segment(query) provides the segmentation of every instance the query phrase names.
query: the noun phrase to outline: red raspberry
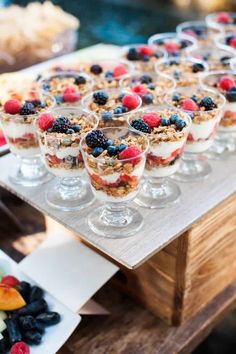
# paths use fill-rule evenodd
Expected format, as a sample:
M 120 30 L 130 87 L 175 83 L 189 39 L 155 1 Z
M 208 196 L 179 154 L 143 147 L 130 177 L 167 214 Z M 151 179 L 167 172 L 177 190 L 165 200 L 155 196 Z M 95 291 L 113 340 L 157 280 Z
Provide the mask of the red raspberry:
M 30 349 L 28 345 L 26 343 L 22 342 L 18 342 L 14 344 L 11 349 L 10 354 L 30 354 Z
M 138 96 L 136 95 L 130 94 L 126 94 L 122 99 L 122 104 L 125 106 L 130 110 L 132 110 L 136 108 L 140 105 L 140 100 Z
M 132 87 L 132 91 L 136 93 L 140 96 L 143 97 L 148 91 L 145 85 L 143 84 L 138 84 Z
M 81 96 L 79 92 L 76 92 L 76 89 L 73 87 L 66 87 L 63 94 L 63 98 L 65 102 L 76 102 L 80 100 Z
M 6 140 L 2 132 L 0 132 L 0 147 L 6 144 Z
M 165 49 L 168 51 L 166 52 L 173 53 L 179 50 L 180 46 L 179 44 L 172 41 L 167 42 L 165 45 Z
M 131 159 L 131 161 L 134 165 L 139 163 L 141 159 L 142 158 L 136 156 L 139 156 L 142 152 L 142 151 L 139 147 L 135 146 L 130 146 L 125 149 L 119 154 L 119 159 Z
M 231 18 L 229 14 L 226 12 L 222 12 L 217 16 L 216 20 L 218 23 L 227 24 L 231 22 Z
M 235 37 L 231 39 L 229 43 L 231 47 L 235 48 L 236 50 L 236 37 Z
M 42 113 L 39 117 L 38 121 L 38 125 L 41 130 L 45 131 L 49 129 L 53 124 L 55 120 L 55 118 L 52 114 L 48 113 Z
M 157 113 L 153 112 L 151 112 L 144 114 L 144 116 L 142 118 L 143 121 L 148 124 L 151 128 L 158 127 L 160 125 L 161 119 L 161 118 Z
M 148 45 L 144 45 L 139 48 L 140 53 L 144 56 L 150 56 L 154 54 L 154 51 L 152 47 Z
M 115 77 L 119 77 L 128 73 L 126 66 L 122 64 L 119 65 L 118 65 L 114 68 L 113 72 L 113 76 Z
M 231 89 L 231 88 L 235 86 L 235 82 L 232 78 L 228 77 L 222 77 L 219 82 L 219 85 L 221 89 L 227 91 Z
M 12 276 L 8 275 L 10 276 L 4 276 L 2 279 L 1 284 L 11 287 L 15 287 L 19 285 L 20 283 L 20 282 L 16 277 Z
M 21 102 L 17 100 L 13 99 L 6 101 L 6 103 L 4 105 L 4 109 L 6 113 L 11 114 L 15 114 L 19 113 L 22 106 Z
M 191 99 L 185 99 L 182 103 L 182 109 L 188 111 L 198 111 L 199 109 L 198 105 Z

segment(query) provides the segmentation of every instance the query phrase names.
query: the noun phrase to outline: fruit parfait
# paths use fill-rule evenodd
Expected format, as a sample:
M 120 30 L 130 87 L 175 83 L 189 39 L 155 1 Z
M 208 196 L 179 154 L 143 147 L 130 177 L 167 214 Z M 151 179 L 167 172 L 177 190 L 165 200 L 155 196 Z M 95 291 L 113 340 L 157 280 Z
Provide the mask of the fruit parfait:
M 206 22 L 209 28 L 219 28 L 225 32 L 235 32 L 236 28 L 236 13 L 234 12 L 216 12 L 218 13 L 213 13 L 206 16 Z
M 95 209 L 88 217 L 88 223 L 91 229 L 96 233 L 102 236 L 113 238 L 127 237 L 136 233 L 143 226 L 143 220 L 142 216 L 137 210 L 127 207 L 125 204 L 135 198 L 139 190 L 146 160 L 146 154 L 148 150 L 148 140 L 143 134 L 130 131 L 128 128 L 120 127 L 112 127 L 92 131 L 85 136 L 81 141 L 81 148 L 86 168 L 95 196 L 104 203 L 104 206 Z
M 124 46 L 121 51 L 121 57 L 126 60 L 133 63 L 135 65 L 135 69 L 138 71 L 143 72 L 150 72 L 154 70 L 154 64 L 160 60 L 161 59 L 166 57 L 166 51 L 162 50 L 163 49 L 156 48 L 156 46 L 144 44 L 136 44 L 132 45 Z
M 215 42 L 218 47 L 221 48 L 228 50 L 233 50 L 236 55 L 236 32 L 232 33 L 229 33 L 223 34 L 217 37 Z M 236 30 L 236 27 L 235 28 Z
M 186 56 L 186 49 L 192 48 L 196 48 L 197 46 L 197 40 L 192 37 L 183 34 L 179 34 L 175 32 L 171 32 L 169 33 L 164 33 L 156 34 L 150 37 L 148 41 L 148 44 L 157 47 L 158 49 L 166 51 L 169 57 L 177 56 L 178 57 L 182 56 Z
M 84 165 L 82 155 L 80 151 L 80 141 L 83 136 L 91 130 L 97 127 L 98 123 L 98 119 L 92 112 L 88 112 L 78 107 L 59 107 L 54 109 L 49 113 L 42 113 L 37 120 L 36 125 L 37 126 L 41 152 L 48 170 L 54 176 L 59 178 L 59 183 L 49 189 L 46 193 L 46 199 L 49 205 L 65 211 L 69 211 L 78 210 L 87 206 L 93 201 L 93 195 L 89 186 L 81 177 L 84 170 Z
M 120 89 L 109 89 L 105 90 L 99 90 L 89 94 L 82 99 L 82 106 L 87 110 L 96 114 L 99 118 L 99 127 L 103 128 L 108 127 L 128 126 L 128 118 L 131 112 L 138 109 L 142 104 L 141 98 L 135 93 L 131 93 L 127 91 L 123 91 Z
M 205 72 L 209 70 L 207 64 L 199 59 L 189 58 L 172 58 L 174 57 L 163 60 L 156 64 L 155 69 L 158 74 L 163 73 L 168 75 L 172 77 L 176 82 L 176 87 L 184 87 L 188 86 L 197 85 L 201 76 Z
M 208 158 L 223 159 L 229 156 L 229 153 L 234 152 L 236 149 L 234 140 L 234 136 L 236 136 L 236 71 L 214 71 L 210 72 L 203 77 L 201 82 L 204 87 L 217 89 L 221 94 L 223 94 L 226 100 L 224 111 L 214 143 L 208 152 Z
M 45 91 L 49 92 L 55 99 L 58 106 L 76 106 L 80 105 L 80 100 L 81 102 L 82 97 L 92 90 L 94 83 L 93 79 L 85 73 L 65 72 L 60 72 L 62 73 L 57 73 L 41 78 L 38 82 L 39 87 Z
M 184 22 L 180 24 L 176 27 L 176 32 L 179 34 L 184 34 L 192 37 L 197 40 L 199 45 L 201 46 L 210 45 L 214 45 L 214 41 L 216 37 L 217 36 L 223 32 L 223 31 L 220 27 L 216 28 L 208 27 L 205 21 L 191 21 L 187 22 Z
M 216 70 L 225 70 L 229 69 L 231 60 L 235 57 L 235 54 L 233 50 L 229 48 L 225 49 L 219 48 L 215 46 L 201 46 L 196 49 L 188 51 L 188 55 L 192 60 L 192 58 L 204 61 L 208 66 L 209 71 Z
M 26 186 L 33 187 L 41 184 L 47 181 L 50 176 L 47 172 L 41 159 L 40 150 L 34 123 L 39 114 L 52 108 L 56 104 L 54 99 L 49 93 L 37 91 L 32 89 L 24 92 L 9 92 L 5 94 L 2 103 L 0 117 L 2 128 L 12 153 L 20 160 L 17 169 L 14 169 L 9 177 L 12 182 Z
M 139 205 L 150 208 L 160 208 L 168 206 L 177 201 L 181 193 L 178 186 L 167 178 L 172 175 L 178 170 L 181 156 L 183 152 L 191 124 L 191 119 L 188 114 L 182 111 L 178 112 L 173 109 L 165 108 L 161 109 L 154 105 L 152 108 L 146 108 L 135 113 L 129 119 L 130 128 L 143 133 L 149 138 L 149 150 L 147 156 L 145 170 L 144 174 L 146 178 L 143 184 L 140 192 L 135 200 Z
M 178 171 L 175 175 L 175 178 L 182 181 L 196 181 L 207 177 L 211 171 L 211 168 L 208 162 L 204 160 L 200 154 L 205 153 L 212 145 L 219 123 L 222 116 L 225 103 L 225 97 L 215 91 L 203 88 L 199 86 L 200 87 L 184 88 L 180 89 L 166 96 L 166 100 L 169 105 L 179 110 L 190 114 L 192 121 L 184 152 L 183 158 Z
M 174 90 L 176 84 L 174 79 L 167 75 L 162 74 L 148 73 L 135 73 L 137 74 L 128 75 L 120 81 L 120 85 L 122 89 L 131 91 L 139 95 L 142 100 L 142 104 L 143 106 L 152 104 L 159 105 L 163 104 L 164 100 L 164 97 L 169 91 Z

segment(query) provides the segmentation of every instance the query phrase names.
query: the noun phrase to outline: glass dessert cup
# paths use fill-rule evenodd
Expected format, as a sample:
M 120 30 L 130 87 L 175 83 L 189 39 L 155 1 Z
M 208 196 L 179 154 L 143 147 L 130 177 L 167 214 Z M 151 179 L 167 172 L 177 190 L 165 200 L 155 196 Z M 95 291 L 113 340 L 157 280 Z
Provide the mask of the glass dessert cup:
M 44 131 L 40 128 L 40 120 L 42 117 L 41 115 L 36 122 L 36 125 L 39 138 L 41 152 L 47 169 L 53 176 L 57 177 L 55 184 L 46 191 L 46 202 L 52 207 L 65 211 L 75 211 L 86 207 L 92 203 L 94 199 L 93 194 L 89 185 L 82 177 L 84 172 L 84 164 L 80 148 L 80 139 L 89 131 L 97 127 L 98 123 L 98 119 L 94 114 L 89 113 L 78 107 L 60 107 L 52 109 L 49 115 L 54 118 L 54 122 L 58 122 L 58 120 L 68 118 L 71 124 L 69 130 L 79 126 L 76 131 L 68 133 L 58 132 L 54 124 L 48 130 Z
M 138 205 L 152 209 L 157 208 L 162 208 L 167 207 L 177 202 L 181 194 L 180 189 L 177 184 L 169 179 L 178 169 L 191 124 L 191 119 L 186 112 L 177 112 L 176 109 L 162 108 L 153 105 L 152 107 L 141 110 L 133 114 L 129 119 L 130 129 L 135 130 L 138 128 L 141 129 L 140 125 L 140 120 L 148 123 L 148 119 L 151 117 L 156 117 L 157 123 L 159 119 L 161 119 L 157 126 L 151 126 L 150 132 L 145 134 L 149 140 L 149 150 L 147 156 L 144 174 L 145 179 L 138 195 L 135 200 Z M 181 125 L 179 128 L 175 125 L 174 121 Z M 163 124 L 167 124 L 166 121 L 168 121 L 168 125 L 161 125 Z M 162 124 L 162 116 L 164 119 Z
M 234 12 L 214 12 L 216 13 L 212 13 L 206 16 L 206 20 L 205 18 L 208 27 L 212 28 L 216 28 L 216 29 L 220 28 L 223 32 L 235 32 L 236 28 L 236 13 Z
M 31 91 L 19 92 L 8 92 L 6 95 L 6 99 L 1 111 L 0 116 L 2 128 L 11 152 L 17 157 L 18 162 L 11 171 L 9 178 L 12 183 L 18 184 L 27 187 L 36 187 L 48 181 L 51 177 L 46 170 L 41 157 L 38 139 L 36 129 L 34 123 L 40 112 L 44 112 L 50 109 L 55 105 L 55 101 L 53 97 L 47 93 L 38 91 L 30 90 Z M 13 107 L 9 106 L 9 101 L 15 102 Z
M 196 40 L 197 40 L 199 45 L 210 45 L 214 44 L 214 41 L 215 37 L 223 32 L 223 31 L 224 30 L 219 27 L 211 28 L 213 27 L 208 27 L 205 21 L 187 21 L 189 22 L 184 22 L 180 24 L 176 27 L 176 32 L 179 34 L 184 34 L 194 38 Z
M 99 119 L 99 128 L 110 127 L 128 127 L 128 118 L 130 114 L 140 108 L 142 104 L 142 99 L 135 93 L 131 93 L 120 88 L 114 89 L 101 90 L 93 92 L 84 97 L 81 103 L 82 107 L 88 111 L 95 113 Z M 137 102 L 137 106 L 130 110 L 125 109 L 124 113 L 122 109 L 119 108 L 123 107 L 121 98 L 125 95 L 131 95 L 135 98 Z M 106 103 L 100 105 L 94 102 L 94 95 L 101 92 L 106 94 L 108 98 Z
M 175 81 L 177 87 L 183 87 L 197 85 L 199 81 L 202 74 L 208 71 L 208 67 L 207 63 L 199 59 L 193 58 L 175 58 L 171 57 L 160 61 L 155 65 L 155 69 L 157 74 L 165 74 L 171 76 Z
M 226 100 L 225 106 L 223 112 L 223 113 L 216 136 L 212 145 L 205 155 L 210 159 L 214 159 L 218 160 L 227 159 L 233 153 L 235 153 L 236 149 L 234 138 L 234 136 L 236 133 L 236 71 L 224 70 L 226 71 L 213 71 L 208 73 L 202 77 L 201 82 L 202 86 L 208 88 L 213 89 L 217 89 L 219 93 L 223 94 Z
M 230 48 L 220 48 L 215 46 L 217 45 L 212 45 L 214 46 L 200 46 L 196 49 L 190 50 L 188 52 L 189 57 L 192 59 L 192 58 L 196 59 L 201 60 L 207 63 L 209 70 L 209 71 L 216 70 L 228 70 L 230 65 L 230 62 L 235 55 L 234 51 Z
M 37 84 L 39 88 L 50 93 L 54 97 L 56 101 L 57 106 L 61 106 L 64 107 L 69 106 L 69 107 L 73 106 L 77 107 L 81 104 L 81 99 L 89 92 L 93 89 L 94 84 L 94 80 L 88 75 L 84 73 L 80 72 L 80 73 L 70 71 L 68 72 L 62 72 L 51 74 L 46 74 L 38 80 Z
M 171 57 L 175 57 L 186 56 L 186 49 L 193 48 L 197 48 L 197 42 L 194 38 L 184 34 L 179 34 L 175 32 L 171 32 L 167 33 L 161 33 L 153 35 L 148 39 L 148 44 L 151 45 L 155 46 L 159 49 L 164 50 L 166 51 L 168 56 Z
M 211 172 L 211 167 L 202 154 L 203 154 L 212 146 L 224 108 L 225 102 L 224 96 L 212 90 L 204 89 L 201 87 L 187 88 L 180 89 L 172 94 L 166 96 L 166 101 L 168 105 L 184 111 L 190 115 L 192 122 L 184 151 L 183 157 L 179 168 L 177 172 L 173 177 L 176 180 L 184 182 L 194 182 L 207 178 Z M 180 105 L 180 98 L 178 102 L 172 99 L 178 96 L 185 100 L 189 100 L 190 98 L 195 96 L 199 102 L 208 103 L 204 108 L 203 104 L 199 104 L 199 108 L 196 110 L 185 109 L 185 107 Z M 210 100 L 214 105 L 210 108 L 206 108 Z
M 227 50 L 232 50 L 236 55 L 236 33 L 234 32 L 230 33 L 228 33 L 219 35 L 215 40 L 216 45 L 219 49 L 220 48 Z M 236 27 L 235 25 L 235 29 L 236 31 Z
M 103 206 L 97 208 L 88 215 L 88 226 L 98 235 L 109 238 L 122 238 L 132 236 L 142 228 L 143 224 L 143 216 L 135 209 L 127 206 L 127 203 L 134 199 L 139 191 L 145 164 L 148 147 L 148 140 L 143 134 L 132 132 L 127 128 L 105 128 L 98 131 L 105 136 L 105 144 L 112 142 L 112 149 L 118 149 L 115 156 L 107 156 L 109 147 L 105 148 L 101 155 L 97 157 L 93 156 L 87 144 L 88 134 L 81 142 L 81 148 L 87 172 L 91 183 L 92 189 L 97 199 L 103 203 Z
M 160 49 L 155 46 L 151 44 L 132 44 L 124 46 L 121 50 L 121 58 L 127 60 L 127 61 L 132 63 L 137 71 L 144 72 L 149 72 L 154 71 L 154 67 L 155 63 L 159 61 L 159 60 L 167 57 L 167 54 L 165 50 Z
M 135 73 L 131 75 L 128 75 L 121 80 L 120 81 L 120 87 L 125 90 L 129 90 L 139 95 L 142 100 L 142 106 L 151 105 L 162 105 L 164 102 L 164 98 L 167 93 L 175 89 L 176 83 L 174 79 L 167 75 L 163 74 L 157 74 L 152 72 L 150 73 Z

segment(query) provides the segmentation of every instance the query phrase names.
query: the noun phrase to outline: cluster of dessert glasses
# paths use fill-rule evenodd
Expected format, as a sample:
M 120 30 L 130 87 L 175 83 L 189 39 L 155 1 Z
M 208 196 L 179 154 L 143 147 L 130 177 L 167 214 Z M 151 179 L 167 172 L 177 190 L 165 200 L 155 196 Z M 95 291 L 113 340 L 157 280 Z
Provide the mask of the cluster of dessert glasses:
M 181 190 L 175 180 L 185 182 L 196 182 L 205 179 L 211 172 L 210 159 L 219 160 L 236 157 L 236 39 L 236 13 L 222 13 L 209 14 L 205 21 L 193 21 L 180 24 L 173 33 L 156 34 L 150 37 L 147 44 L 136 44 L 123 47 L 119 59 L 82 62 L 60 63 L 39 74 L 30 88 L 20 92 L 8 91 L 1 99 L 1 124 L 12 153 L 18 157 L 18 165 L 12 165 L 11 182 L 27 187 L 36 187 L 52 179 L 46 186 L 46 201 L 52 207 L 68 212 L 80 210 L 92 204 L 95 198 L 104 204 L 88 215 L 88 225 L 97 234 L 106 237 L 127 237 L 136 233 L 144 223 L 142 215 L 136 208 L 128 207 L 127 203 L 133 200 L 140 206 L 153 209 L 167 207 L 180 200 Z

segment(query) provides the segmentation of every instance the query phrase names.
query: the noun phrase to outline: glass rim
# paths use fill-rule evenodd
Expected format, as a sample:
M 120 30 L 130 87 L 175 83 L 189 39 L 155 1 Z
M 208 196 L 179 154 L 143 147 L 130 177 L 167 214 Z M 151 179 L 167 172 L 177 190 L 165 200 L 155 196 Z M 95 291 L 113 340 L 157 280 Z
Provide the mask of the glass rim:
M 91 89 L 95 84 L 95 82 L 93 78 L 89 75 L 87 73 L 74 71 L 63 71 L 61 72 L 54 72 L 56 73 L 50 72 L 46 72 L 45 76 L 41 75 L 43 76 L 37 81 L 37 83 L 40 88 L 44 81 L 50 81 L 52 78 L 57 77 L 61 77 L 65 75 L 72 76 L 70 77 L 82 76 L 89 80 L 90 86 Z
M 104 158 L 95 157 L 91 154 L 89 154 L 84 150 L 83 145 L 87 135 L 94 130 L 97 130 L 95 129 L 93 129 L 85 135 L 83 137 L 80 142 L 80 150 L 84 156 L 88 157 L 86 156 L 92 157 L 93 160 L 104 164 L 111 163 L 111 162 L 114 163 L 115 161 L 124 162 L 128 162 L 133 160 L 135 158 L 133 157 L 122 159 L 116 160 L 111 157 L 110 158 L 105 160 Z M 148 152 L 149 146 L 149 140 L 146 135 L 141 132 L 131 130 L 129 127 L 107 127 L 105 128 L 101 128 L 97 129 L 103 131 L 102 132 L 110 130 L 114 130 L 114 129 L 122 131 L 122 130 L 126 130 L 128 132 L 132 134 L 136 134 L 144 138 L 146 145 L 145 150 L 144 150 L 138 155 L 134 157 L 136 158 L 142 157 Z
M 137 43 L 131 44 L 133 43 L 129 44 L 128 44 L 121 47 L 121 52 L 122 56 L 129 48 L 140 48 L 142 46 L 150 46 L 155 48 L 156 47 L 155 44 L 143 43 Z M 160 59 L 162 58 L 166 58 L 167 56 L 167 54 L 165 50 L 161 48 L 156 49 L 161 53 L 162 53 L 162 57 Z M 134 62 L 136 61 L 138 60 L 134 60 Z M 159 59 L 158 57 L 157 60 L 159 60 Z
M 219 27 L 220 28 L 214 27 L 209 27 L 206 22 L 205 20 L 194 20 L 192 21 L 185 21 L 181 23 L 176 26 L 176 32 L 180 34 L 186 34 L 183 31 L 185 27 L 191 26 L 195 27 L 196 26 L 201 26 L 206 27 L 206 29 L 210 30 L 214 30 L 220 32 L 218 33 L 223 33 L 223 29 Z
M 197 48 L 197 41 L 196 39 L 192 37 L 182 33 L 172 32 L 166 32 L 162 33 L 157 33 L 153 35 L 148 38 L 148 44 L 151 45 L 159 45 L 154 42 L 158 39 L 162 39 L 170 37 L 170 38 L 174 38 L 188 40 L 190 43 L 191 44 L 187 47 L 196 46 Z M 187 48 L 183 48 L 180 50 L 184 50 Z
M 181 64 L 181 62 L 190 63 L 199 63 L 203 65 L 205 69 L 204 72 L 208 72 L 209 71 L 209 67 L 207 63 L 203 60 L 188 56 L 186 57 L 181 57 L 177 58 L 173 56 L 171 56 L 165 59 L 161 59 L 159 62 L 155 63 L 155 67 L 154 65 L 155 71 L 158 74 L 164 73 L 165 72 L 160 71 L 160 69 L 159 67 L 164 64 L 168 64 L 171 61 L 175 60 Z M 195 73 L 186 73 L 186 75 L 197 74 L 204 73 L 202 72 L 199 72 Z M 166 75 L 169 75 L 167 74 L 165 73 Z
M 127 66 L 130 72 L 136 71 L 135 70 L 135 65 L 131 62 L 125 59 L 121 58 L 108 59 L 106 58 L 100 58 L 102 59 L 93 60 L 89 60 L 81 63 L 81 67 L 83 67 L 83 65 L 90 64 L 98 64 L 98 65 L 103 63 L 112 63 L 112 62 L 116 63 L 116 65 L 122 64 Z M 118 78 L 124 75 L 121 75 L 117 77 L 114 77 L 114 79 L 120 79 Z

